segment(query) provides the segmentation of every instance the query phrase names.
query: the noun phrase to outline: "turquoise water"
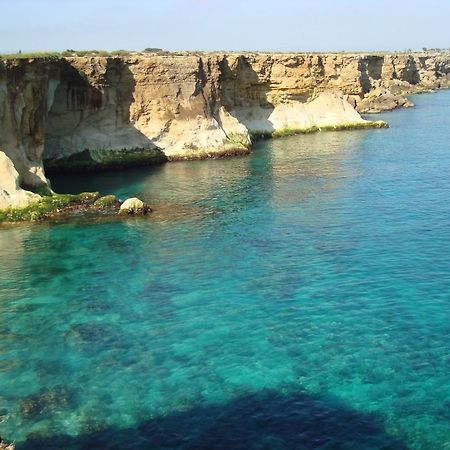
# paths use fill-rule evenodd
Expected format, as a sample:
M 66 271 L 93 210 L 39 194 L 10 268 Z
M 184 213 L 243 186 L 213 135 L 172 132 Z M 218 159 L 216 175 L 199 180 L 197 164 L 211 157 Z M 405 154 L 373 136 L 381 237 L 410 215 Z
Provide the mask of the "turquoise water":
M 313 134 L 259 143 L 251 156 L 225 160 L 174 163 L 150 169 L 53 179 L 55 189 L 60 191 L 97 190 L 122 196 L 138 195 L 157 210 L 150 218 L 115 222 L 29 225 L 0 229 L 0 436 L 16 442 L 18 449 L 79 449 L 105 448 L 136 449 L 450 449 L 450 91 L 416 97 L 417 109 L 385 114 L 391 129 Z

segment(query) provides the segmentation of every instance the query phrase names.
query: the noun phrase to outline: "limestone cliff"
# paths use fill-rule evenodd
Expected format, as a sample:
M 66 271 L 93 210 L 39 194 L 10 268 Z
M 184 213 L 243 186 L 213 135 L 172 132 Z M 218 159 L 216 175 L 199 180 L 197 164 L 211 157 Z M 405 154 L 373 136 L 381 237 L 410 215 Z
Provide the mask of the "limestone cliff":
M 44 186 L 47 182 L 44 173 L 42 158 L 44 147 L 45 127 L 47 114 L 52 102 L 51 98 L 53 89 L 59 78 L 59 69 L 49 62 L 33 60 L 15 60 L 2 62 L 0 59 L 0 148 L 12 161 L 19 174 L 19 182 L 22 187 L 34 189 Z M 0 180 L 4 179 L 4 174 L 2 170 Z M 4 188 L 0 183 L 0 189 Z
M 0 209 L 4 209 L 12 207 L 19 207 L 28 205 L 31 201 L 39 199 L 39 195 L 27 191 L 21 188 L 19 182 L 19 175 L 12 162 L 6 155 L 6 154 L 0 151 L 0 173 L 1 177 L 0 186 Z
M 385 56 L 336 54 L 209 54 L 130 55 L 125 57 L 84 57 L 52 59 L 0 60 L 0 150 L 5 153 L 0 170 L 0 190 L 7 199 L 11 188 L 37 190 L 47 185 L 43 167 L 73 169 L 132 164 L 141 164 L 170 159 L 193 158 L 247 152 L 252 136 L 281 134 L 285 131 L 306 131 L 314 129 L 355 127 L 368 125 L 358 113 L 378 111 L 411 105 L 404 95 L 413 92 L 450 86 L 450 57 L 439 55 L 389 55 Z M 13 179 L 7 157 L 18 173 L 17 184 Z

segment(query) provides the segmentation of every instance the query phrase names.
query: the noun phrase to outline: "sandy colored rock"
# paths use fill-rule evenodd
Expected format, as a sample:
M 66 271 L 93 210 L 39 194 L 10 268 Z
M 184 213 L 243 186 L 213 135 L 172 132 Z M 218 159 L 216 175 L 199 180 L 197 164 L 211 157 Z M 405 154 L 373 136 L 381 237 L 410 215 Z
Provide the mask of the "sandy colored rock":
M 124 201 L 120 207 L 120 213 L 123 214 L 130 214 L 141 215 L 147 213 L 150 209 L 144 202 L 139 199 L 135 197 L 128 199 Z
M 14 444 L 7 444 L 7 443 L 2 441 L 0 437 L 0 450 L 14 450 L 15 448 Z
M 19 175 L 12 162 L 6 155 L 4 152 L 0 151 L 0 209 L 4 209 L 12 207 L 21 207 L 26 206 L 32 202 L 40 199 L 39 195 L 27 191 L 21 188 L 19 184 Z
M 353 54 L 174 53 L 170 54 L 136 54 L 120 57 L 91 56 L 49 59 L 0 60 L 0 148 L 12 162 L 18 174 L 20 188 L 33 190 L 47 186 L 44 166 L 69 170 L 96 170 L 100 167 L 139 165 L 177 159 L 189 159 L 246 153 L 251 142 L 251 136 L 259 133 L 280 134 L 286 129 L 303 130 L 345 126 L 363 122 L 358 112 L 376 112 L 411 105 L 405 96 L 409 93 L 450 86 L 450 57 L 446 55 L 419 54 L 375 55 Z
M 19 174 L 19 182 L 22 187 L 32 189 L 45 187 L 47 183 L 42 162 L 44 147 L 46 119 L 48 111 L 52 102 L 52 95 L 59 81 L 59 70 L 58 65 L 46 60 L 0 60 L 0 149 L 10 158 Z

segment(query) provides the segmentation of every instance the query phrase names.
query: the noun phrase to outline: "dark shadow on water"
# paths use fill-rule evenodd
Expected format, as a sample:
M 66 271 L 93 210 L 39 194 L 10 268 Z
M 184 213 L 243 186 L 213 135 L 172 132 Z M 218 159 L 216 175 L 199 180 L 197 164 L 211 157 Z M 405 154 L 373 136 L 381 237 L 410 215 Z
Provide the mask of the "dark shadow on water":
M 151 166 L 139 167 L 130 168 L 126 170 L 114 170 L 98 172 L 94 177 L 92 172 L 68 173 L 60 173 L 50 174 L 49 177 L 53 190 L 59 193 L 79 193 L 81 190 L 86 191 L 98 191 L 103 194 L 115 193 L 116 190 L 128 186 L 131 179 L 134 184 L 142 183 L 150 177 L 155 175 L 164 170 L 164 166 L 160 164 Z
M 381 421 L 374 416 L 355 411 L 344 405 L 337 398 L 314 396 L 303 393 L 283 395 L 273 391 L 263 391 L 258 393 L 240 396 L 223 405 L 198 406 L 185 411 L 143 421 L 134 428 L 122 429 L 114 427 L 100 428 L 94 416 L 91 425 L 99 430 L 76 437 L 61 435 L 41 438 L 37 436 L 31 437 L 26 443 L 18 444 L 16 450 L 59 449 L 193 449 L 287 449 L 388 449 L 393 450 L 408 449 L 400 441 L 387 434 Z

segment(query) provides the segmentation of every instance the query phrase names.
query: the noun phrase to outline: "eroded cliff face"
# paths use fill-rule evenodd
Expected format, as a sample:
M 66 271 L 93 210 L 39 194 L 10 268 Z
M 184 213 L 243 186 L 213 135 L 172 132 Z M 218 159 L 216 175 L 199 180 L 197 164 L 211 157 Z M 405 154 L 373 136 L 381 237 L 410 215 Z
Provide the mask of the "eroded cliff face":
M 12 207 L 19 207 L 26 206 L 31 202 L 40 198 L 40 196 L 36 194 L 23 189 L 20 187 L 19 174 L 15 168 L 13 163 L 9 157 L 5 153 L 0 151 L 0 174 L 1 178 L 0 183 L 0 209 L 4 209 Z
M 98 166 L 141 164 L 169 159 L 194 158 L 247 152 L 252 136 L 335 127 L 340 128 L 367 125 L 358 113 L 373 112 L 411 105 L 404 95 L 416 91 L 446 87 L 450 85 L 450 57 L 435 55 L 389 55 L 385 56 L 330 54 L 210 54 L 131 55 L 123 58 L 93 57 L 0 61 L 0 148 L 18 172 L 17 189 L 37 190 L 47 185 L 42 160 L 48 168 L 90 168 Z M 6 158 L 0 168 L 0 193 L 11 189 L 11 175 L 6 183 Z
M 31 188 L 38 188 L 47 184 L 44 172 L 42 158 L 44 148 L 45 128 L 47 114 L 52 103 L 52 93 L 59 77 L 59 70 L 51 64 L 43 61 L 30 61 L 26 60 L 0 61 L 0 148 L 13 163 L 19 174 L 19 182 L 22 187 Z

